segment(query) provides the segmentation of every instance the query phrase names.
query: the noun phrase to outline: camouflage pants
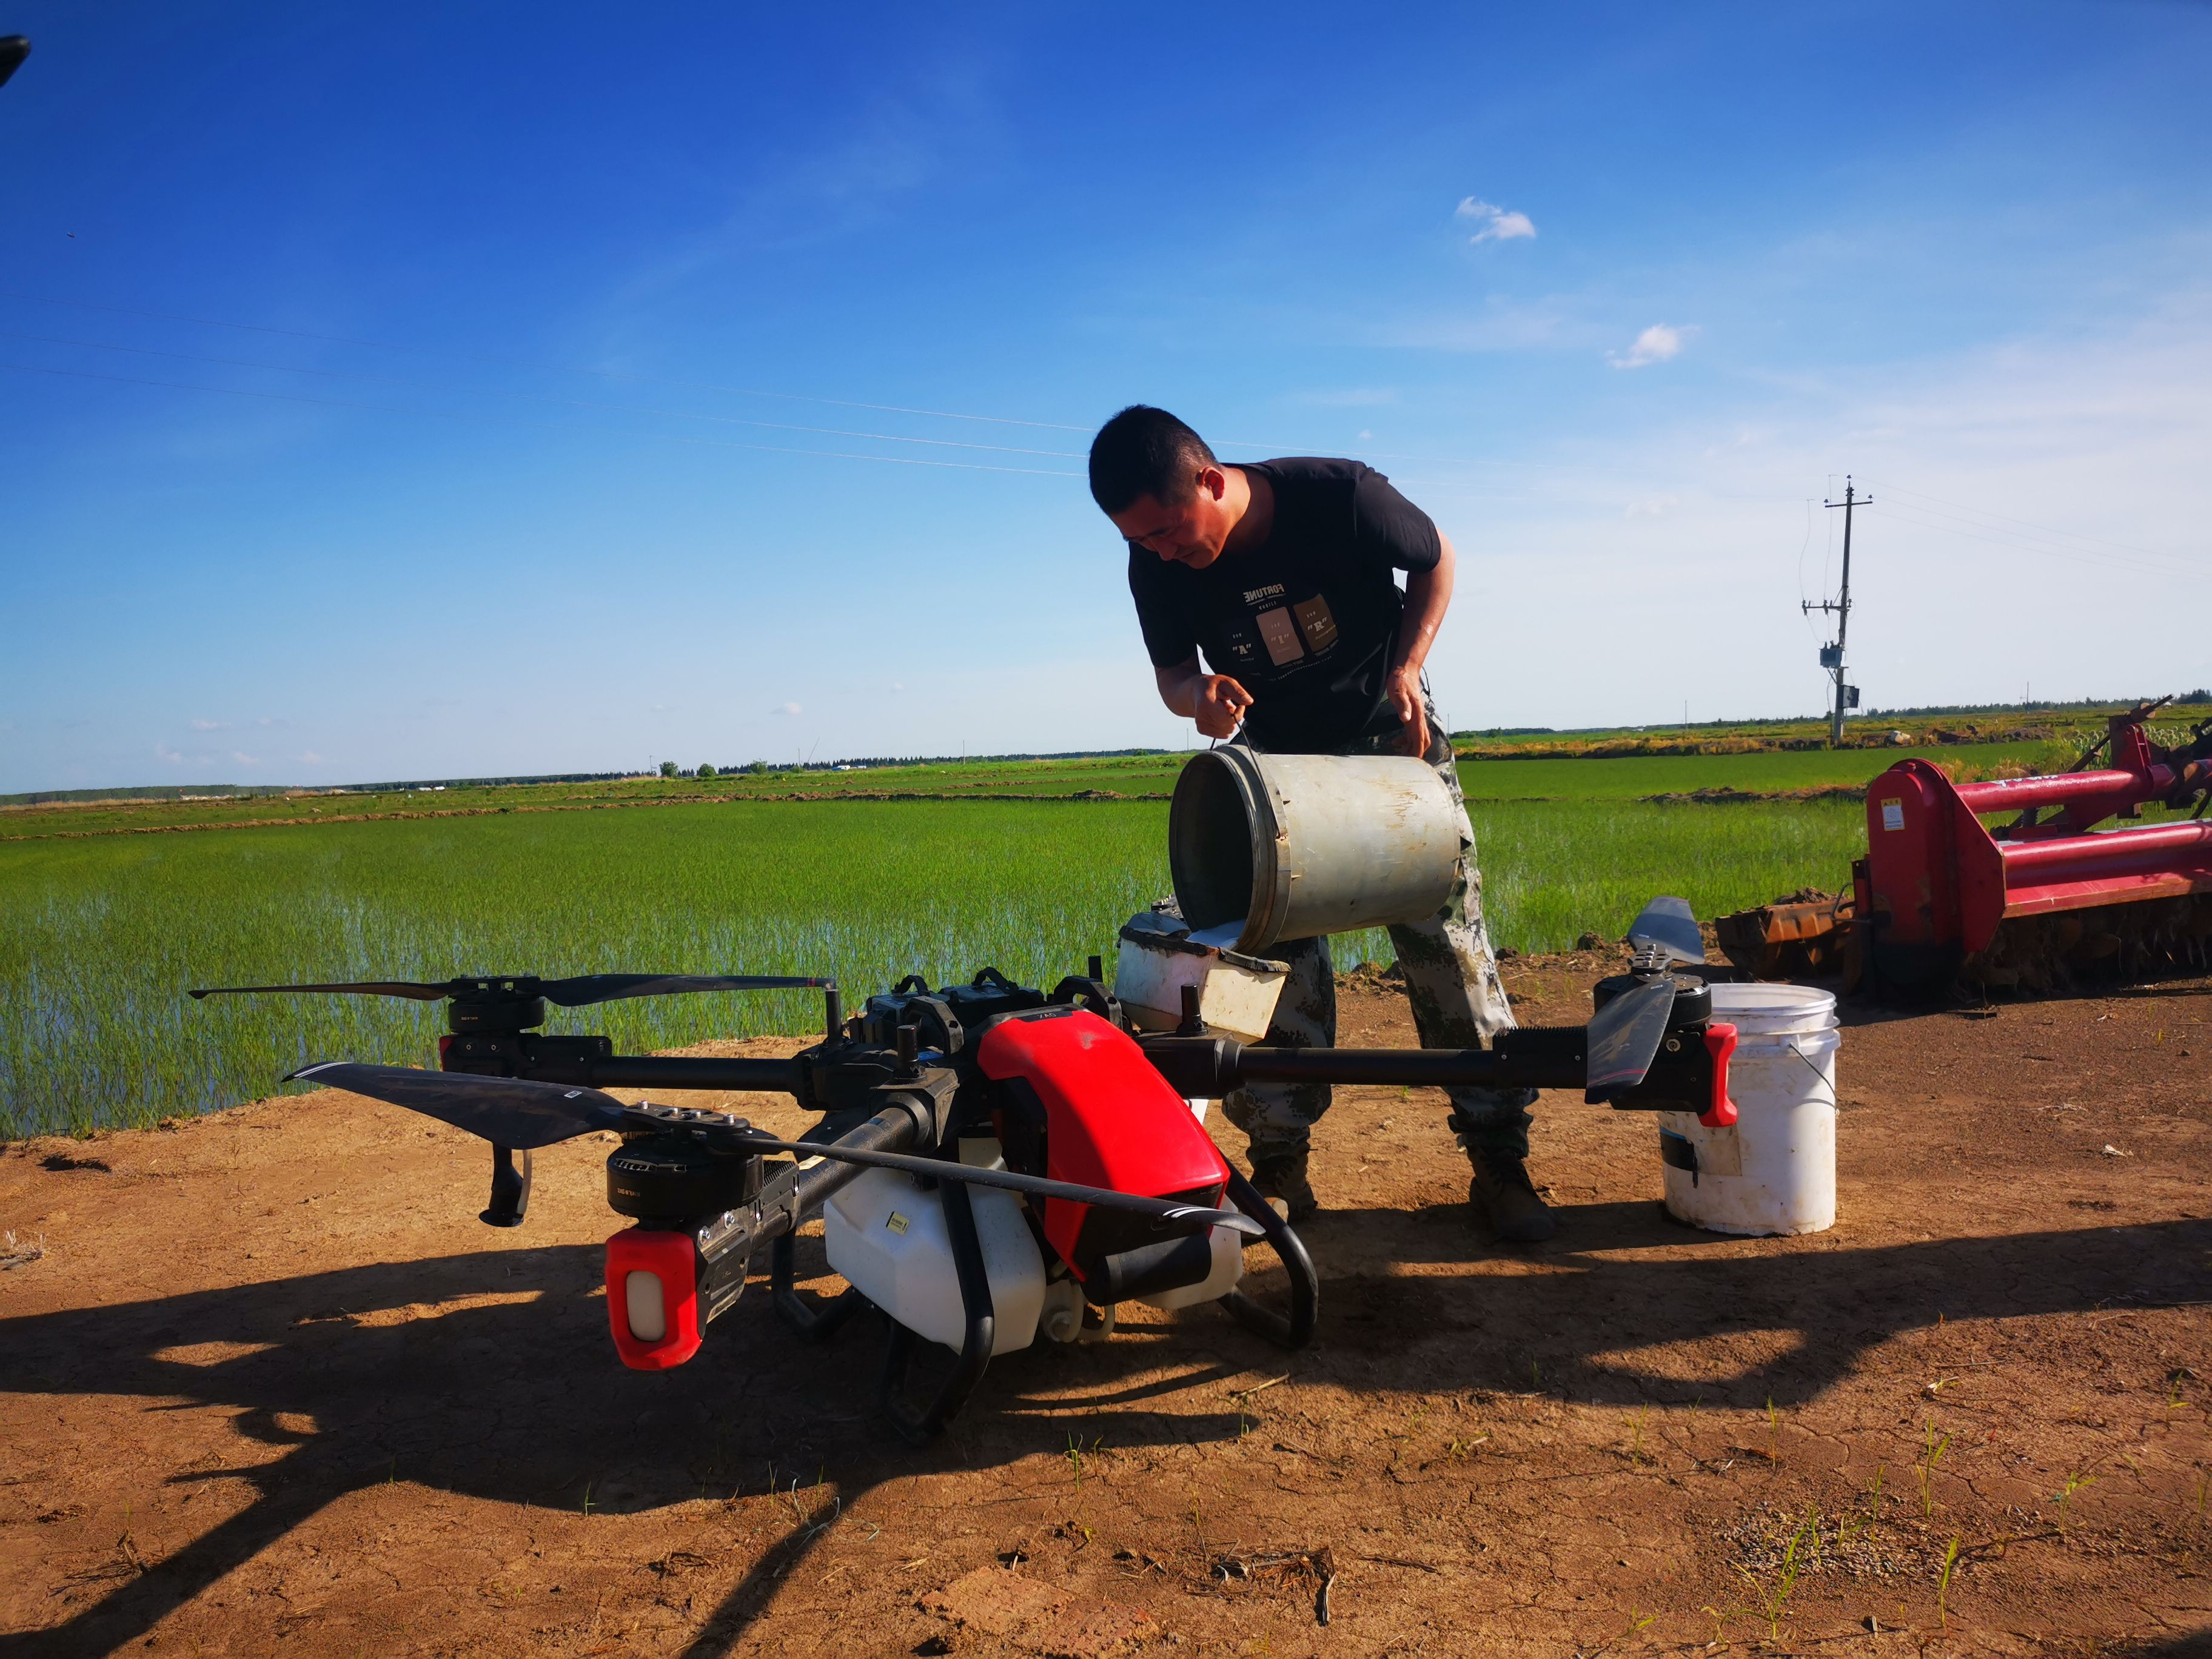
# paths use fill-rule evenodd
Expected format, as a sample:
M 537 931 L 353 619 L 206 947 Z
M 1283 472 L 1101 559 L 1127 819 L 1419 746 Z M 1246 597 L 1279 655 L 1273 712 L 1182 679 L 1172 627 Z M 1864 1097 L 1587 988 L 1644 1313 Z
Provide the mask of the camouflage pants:
M 1515 1026 L 1483 917 L 1471 825 L 1466 827 L 1454 885 L 1439 911 L 1419 921 L 1389 927 L 1420 1042 L 1423 1048 L 1487 1048 L 1493 1036 Z M 1267 952 L 1291 967 L 1266 1042 L 1273 1046 L 1334 1047 L 1336 1020 L 1334 975 L 1327 937 L 1279 942 Z M 1255 1085 L 1234 1092 L 1223 1103 L 1225 1116 L 1249 1136 L 1253 1158 L 1306 1151 L 1312 1130 L 1331 1104 L 1331 1088 L 1326 1084 Z M 1526 1158 L 1533 1090 L 1460 1087 L 1445 1090 L 1453 1109 L 1448 1121 L 1467 1144 Z M 1427 710 L 1432 740 L 1425 758 L 1437 768 L 1457 804 L 1462 799 L 1449 741 L 1432 706 Z M 1395 753 L 1385 740 L 1356 752 Z

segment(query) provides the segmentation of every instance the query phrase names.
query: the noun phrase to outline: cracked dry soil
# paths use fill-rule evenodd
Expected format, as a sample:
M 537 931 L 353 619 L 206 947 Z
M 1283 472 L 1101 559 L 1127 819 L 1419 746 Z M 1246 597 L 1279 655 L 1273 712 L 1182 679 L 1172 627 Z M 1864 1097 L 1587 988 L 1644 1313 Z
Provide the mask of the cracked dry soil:
M 952 1434 L 927 1452 L 903 1449 L 872 1417 L 881 1332 L 861 1322 L 819 1348 L 790 1340 L 757 1289 L 672 1375 L 625 1372 L 606 1341 L 598 1243 L 612 1228 L 590 1142 L 541 1154 L 532 1218 L 519 1232 L 486 1231 L 480 1144 L 397 1109 L 334 1092 L 267 1101 L 169 1129 L 15 1145 L 0 1154 L 0 1226 L 45 1248 L 0 1276 L 0 1659 L 86 1655 L 1115 1654 L 2199 1653 L 2212 1651 L 2208 1106 L 2212 981 L 2002 1006 L 1992 1018 L 1849 1011 L 1841 1062 L 1841 1222 L 1826 1235 L 1727 1240 L 1664 1222 L 1653 1123 L 1553 1095 L 1540 1107 L 1534 1166 L 1564 1224 L 1550 1246 L 1502 1250 L 1468 1225 L 1462 1164 L 1433 1092 L 1346 1089 L 1320 1134 L 1316 1180 L 1329 1208 L 1304 1232 L 1325 1280 L 1320 1340 L 1285 1357 L 1206 1309 L 1130 1321 L 1109 1344 L 1036 1349 L 998 1361 Z M 1508 966 L 1524 1018 L 1575 1021 L 1601 963 L 1575 957 Z M 1395 993 L 1346 983 L 1345 1042 L 1410 1042 Z M 785 1131 L 802 1121 L 787 1101 L 715 1096 Z

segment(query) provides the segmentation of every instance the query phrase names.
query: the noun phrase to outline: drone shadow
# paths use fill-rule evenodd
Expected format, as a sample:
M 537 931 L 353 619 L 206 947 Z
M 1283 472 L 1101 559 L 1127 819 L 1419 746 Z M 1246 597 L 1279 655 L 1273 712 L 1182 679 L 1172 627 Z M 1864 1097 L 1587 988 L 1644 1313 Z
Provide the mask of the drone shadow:
M 507 1504 L 592 1506 L 615 1514 L 769 1486 L 830 1463 L 847 1505 L 879 1482 L 933 1468 L 990 1468 L 1060 1449 L 1069 1412 L 1119 1447 L 1234 1438 L 1239 1414 L 1194 1407 L 1194 1387 L 1266 1364 L 1273 1352 L 1209 1309 L 1131 1334 L 1182 1374 L 1130 1381 L 1132 1343 L 1021 1353 L 999 1362 L 947 1441 L 923 1452 L 901 1447 L 874 1420 L 875 1346 L 859 1326 L 818 1346 L 790 1340 L 763 1295 L 750 1296 L 718 1326 L 702 1358 L 672 1374 L 629 1373 L 607 1355 L 599 1249 L 564 1245 L 339 1269 L 283 1280 L 0 1320 L 15 1392 L 136 1396 L 150 1410 L 228 1408 L 241 1431 L 281 1451 L 247 1468 L 173 1474 L 176 1483 L 231 1474 L 256 1490 L 246 1509 L 60 1626 L 0 1637 L 0 1659 L 55 1659 L 120 1648 L 345 1494 L 393 1478 Z M 1321 1342 L 1298 1362 L 1302 1376 L 1391 1393 L 1528 1386 L 1532 1361 L 1546 1386 L 1600 1402 L 1802 1403 L 1849 1373 L 1869 1347 L 1939 1319 L 2003 1318 L 2177 1303 L 2201 1297 L 2212 1219 L 1853 1248 L 1707 1249 L 1655 1258 L 1642 1248 L 1698 1242 L 1644 1204 L 1567 1208 L 1562 1243 L 1540 1252 L 1545 1271 L 1451 1276 L 1418 1269 L 1492 1256 L 1449 1212 L 1335 1212 L 1310 1234 L 1314 1255 L 1376 1261 L 1378 1270 L 1325 1279 Z M 727 1651 L 822 1541 L 823 1528 L 793 1528 L 700 1625 L 687 1659 L 714 1659 Z
M 983 1468 L 1061 1448 L 1047 1401 L 999 1414 L 1025 1386 L 1073 1390 L 1089 1430 L 1122 1445 L 1234 1437 L 1235 1413 L 1152 1409 L 1146 1401 L 1176 1387 L 1126 1391 L 1127 1353 L 1117 1367 L 1101 1349 L 1003 1359 L 946 1441 L 924 1452 L 903 1448 L 875 1417 L 882 1323 L 864 1319 L 820 1346 L 794 1341 L 781 1329 L 760 1285 L 718 1323 L 699 1359 L 670 1374 L 629 1372 L 611 1354 L 598 1246 L 564 1245 L 362 1267 L 149 1300 L 0 1320 L 13 1393 L 136 1397 L 148 1412 L 223 1411 L 233 1427 L 276 1453 L 240 1467 L 167 1474 L 170 1484 L 243 1480 L 255 1494 L 245 1508 L 64 1624 L 0 1636 L 3 1659 L 45 1659 L 118 1650 L 345 1494 L 393 1480 L 503 1503 L 630 1514 L 708 1496 L 759 1493 L 829 1467 L 847 1505 L 879 1481 L 936 1468 Z M 804 1528 L 770 1552 L 708 1626 L 736 1633 L 727 1607 L 763 1605 L 819 1537 Z

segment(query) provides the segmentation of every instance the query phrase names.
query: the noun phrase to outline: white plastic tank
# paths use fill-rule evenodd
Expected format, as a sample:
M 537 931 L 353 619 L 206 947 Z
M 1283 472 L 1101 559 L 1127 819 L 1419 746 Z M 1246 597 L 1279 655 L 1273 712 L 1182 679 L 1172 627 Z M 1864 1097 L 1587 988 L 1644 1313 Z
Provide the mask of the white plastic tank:
M 1692 1113 L 1662 1113 L 1660 1122 L 1666 1208 L 1677 1219 L 1716 1232 L 1751 1236 L 1807 1233 L 1831 1228 L 1836 1219 L 1836 1060 L 1840 1041 L 1833 994 L 1815 988 L 1781 983 L 1712 984 L 1713 1020 L 1735 1024 L 1740 1038 L 1730 1063 L 1729 1093 L 1738 1109 L 1738 1123 L 1722 1128 L 1706 1127 Z
M 897 1322 L 929 1340 L 957 1349 L 964 1340 L 965 1321 L 939 1191 L 924 1191 L 910 1176 L 894 1170 L 870 1170 L 832 1196 L 824 1206 L 825 1248 L 830 1267 Z M 972 1185 L 969 1189 L 994 1304 L 994 1355 L 1019 1350 L 1033 1342 L 1044 1297 L 1045 1274 L 1042 1254 L 1014 1194 Z

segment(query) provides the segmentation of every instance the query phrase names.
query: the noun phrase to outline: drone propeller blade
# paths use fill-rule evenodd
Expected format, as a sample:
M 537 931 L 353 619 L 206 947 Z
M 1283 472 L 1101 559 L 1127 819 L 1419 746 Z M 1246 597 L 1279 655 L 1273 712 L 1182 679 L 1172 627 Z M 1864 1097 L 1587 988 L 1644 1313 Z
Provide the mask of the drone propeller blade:
M 821 978 L 764 975 L 659 975 L 622 974 L 597 974 L 540 981 L 538 990 L 546 1000 L 565 1007 L 589 1006 L 623 999 L 686 993 L 828 988 L 833 981 Z
M 1609 1099 L 1618 1091 L 1633 1086 L 1644 1079 L 1664 1038 L 1676 991 L 1672 976 L 1662 975 L 1639 981 L 1598 1009 L 1587 1029 L 1586 1099 L 1593 1104 Z
M 1651 900 L 1632 925 L 1627 936 L 1633 944 L 1655 947 L 1674 960 L 1700 964 L 1706 961 L 1701 933 L 1688 902 L 1680 897 L 1662 896 Z
M 189 990 L 188 994 L 198 1000 L 212 994 L 283 993 L 343 993 L 389 996 L 423 1001 L 438 1000 L 454 994 L 454 983 L 429 984 L 400 981 L 372 981 L 365 982 L 271 985 L 207 988 Z
M 285 1079 L 343 1089 L 421 1112 L 508 1148 L 530 1151 L 602 1128 L 664 1127 L 659 1121 L 594 1089 L 478 1074 L 327 1061 L 297 1071 Z M 688 1119 L 684 1124 L 728 1133 L 746 1148 L 817 1157 L 1139 1212 L 1194 1232 L 1212 1225 L 1259 1237 L 1263 1228 L 1240 1212 L 901 1154 L 853 1151 L 821 1144 L 784 1141 L 753 1133 L 734 1121 Z
M 514 1150 L 530 1150 L 550 1146 L 599 1128 L 618 1127 L 625 1109 L 621 1103 L 595 1089 L 522 1079 L 338 1061 L 307 1066 L 284 1079 L 349 1091 L 422 1113 Z
M 853 1151 L 826 1144 L 782 1141 L 748 1133 L 744 1139 L 763 1151 L 779 1151 L 894 1170 L 940 1180 L 951 1180 L 1143 1214 L 1193 1232 L 1216 1226 L 1256 1237 L 1265 1234 L 1261 1224 L 1236 1210 L 1217 1209 L 1016 1173 L 901 1154 Z

